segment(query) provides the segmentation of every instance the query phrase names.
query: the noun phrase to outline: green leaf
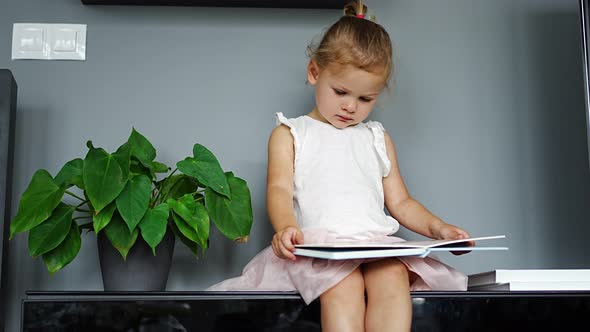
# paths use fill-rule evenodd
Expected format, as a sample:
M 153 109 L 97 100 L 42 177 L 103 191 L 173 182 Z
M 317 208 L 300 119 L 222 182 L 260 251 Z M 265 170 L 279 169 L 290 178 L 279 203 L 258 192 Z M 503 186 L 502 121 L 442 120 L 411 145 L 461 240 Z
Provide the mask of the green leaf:
M 173 209 L 173 211 L 185 220 L 188 221 L 187 219 L 191 219 L 192 213 L 194 209 L 195 204 L 194 199 L 191 194 L 187 194 L 176 200 L 169 199 L 168 202 L 169 206 Z
M 187 223 L 179 216 L 175 213 L 173 213 L 172 216 L 175 224 L 181 233 L 190 240 L 196 243 L 198 243 L 198 236 L 195 229 L 193 228 Z
M 162 240 L 166 232 L 169 213 L 169 207 L 165 202 L 153 208 L 148 210 L 139 224 L 139 228 L 141 229 L 141 235 L 148 245 L 152 248 L 154 256 L 156 255 L 156 247 Z
M 186 194 L 180 198 L 175 201 L 171 207 L 177 215 L 181 217 L 186 223 L 198 233 L 200 231 L 198 218 L 201 217 L 197 208 L 198 204 L 192 194 Z
M 163 184 L 160 190 L 163 194 L 162 200 L 166 200 L 170 198 L 176 199 L 185 195 L 186 194 L 194 192 L 197 190 L 197 185 L 196 181 L 192 178 L 183 174 L 178 174 L 170 177 L 166 179 L 162 180 Z
M 125 261 L 127 255 L 129 251 L 135 243 L 137 239 L 139 233 L 138 229 L 134 229 L 133 232 L 130 232 L 127 226 L 117 212 L 116 212 L 108 225 L 104 230 L 105 234 L 115 248 L 119 251 Z
M 86 189 L 85 191 L 90 201 L 97 213 L 99 212 L 116 198 L 124 188 L 128 180 L 128 178 L 117 160 L 113 155 L 107 153 L 101 148 L 95 148 L 91 147 L 84 160 L 83 173 L 84 182 Z M 117 158 L 121 158 L 120 154 Z M 127 173 L 130 171 L 127 168 Z
M 195 144 L 193 148 L 194 157 L 189 157 L 177 163 L 178 170 L 185 174 L 196 178 L 199 182 L 220 194 L 231 199 L 230 190 L 222 169 L 218 161 L 213 154 L 213 153 L 200 144 Z
M 170 169 L 170 167 L 162 163 L 155 161 L 154 160 L 151 164 L 152 167 L 150 168 L 156 173 L 165 173 L 169 171 Z
M 198 230 L 197 234 L 199 237 L 199 243 L 204 252 L 208 246 L 208 242 L 210 233 L 210 221 L 208 213 L 205 207 L 202 202 L 197 202 L 194 214 L 193 215 L 197 223 L 197 230 Z
M 149 168 L 145 166 L 140 162 L 133 157 L 132 158 L 130 163 L 130 167 L 131 177 L 139 175 L 143 175 L 147 176 L 151 179 L 155 177 L 155 175 L 153 171 Z
M 83 166 L 83 159 L 77 158 L 66 163 L 59 172 L 54 179 L 55 183 L 59 186 L 64 186 L 68 188 L 73 185 L 74 185 L 83 190 L 84 190 L 84 186 L 82 174 Z
M 147 165 L 145 165 L 141 162 L 135 157 L 132 157 L 130 167 L 132 175 L 137 175 L 142 174 L 147 176 L 151 179 L 156 179 L 156 173 L 164 173 L 169 172 L 170 168 L 164 164 L 157 162 L 152 162 Z
M 183 234 L 174 223 L 171 223 L 170 226 L 171 229 L 177 238 L 179 238 L 183 244 L 189 248 L 194 255 L 198 258 L 198 245 L 196 242 L 192 241 L 185 236 Z
M 37 226 L 32 229 L 29 233 L 28 243 L 30 256 L 34 258 L 55 249 L 66 237 L 71 229 L 72 217 L 75 207 L 60 203 L 49 218 Z
M 45 170 L 41 169 L 34 174 L 28 186 L 22 196 L 20 200 L 17 214 L 12 221 L 10 225 L 10 239 L 17 233 L 27 231 L 33 228 L 51 216 L 52 212 L 59 204 L 65 192 L 65 187 L 57 186 L 50 174 Z
M 122 179 L 128 180 L 130 176 L 131 147 L 129 143 L 125 143 L 118 148 L 116 152 L 112 154 L 115 159 L 119 164 L 121 168 L 122 172 Z
M 116 203 L 112 202 L 104 208 L 97 214 L 93 216 L 93 227 L 96 234 L 97 234 L 108 225 L 116 208 Z
M 140 175 L 129 180 L 121 193 L 116 200 L 117 209 L 127 225 L 130 231 L 133 231 L 141 220 L 146 212 L 147 211 L 151 194 L 151 179 L 144 175 Z
M 50 273 L 52 274 L 61 269 L 71 262 L 77 255 L 81 246 L 81 241 L 80 232 L 77 223 L 72 222 L 68 233 L 65 239 L 54 249 L 42 255 L 42 257 Z
M 171 206 L 176 213 L 196 232 L 196 239 L 190 238 L 196 242 L 205 250 L 207 247 L 207 242 L 209 237 L 210 227 L 209 216 L 203 204 L 195 201 L 195 199 L 191 194 L 187 194 L 176 201 L 176 203 Z
M 131 155 L 135 157 L 143 164 L 147 167 L 151 166 L 152 162 L 156 156 L 156 151 L 152 144 L 141 134 L 133 128 L 130 136 L 128 142 L 131 147 Z
M 246 181 L 235 176 L 229 171 L 226 175 L 232 194 L 231 200 L 217 193 L 209 188 L 205 188 L 205 201 L 207 209 L 217 228 L 229 239 L 241 242 L 246 242 L 251 228 L 253 218 L 252 214 L 251 197 Z

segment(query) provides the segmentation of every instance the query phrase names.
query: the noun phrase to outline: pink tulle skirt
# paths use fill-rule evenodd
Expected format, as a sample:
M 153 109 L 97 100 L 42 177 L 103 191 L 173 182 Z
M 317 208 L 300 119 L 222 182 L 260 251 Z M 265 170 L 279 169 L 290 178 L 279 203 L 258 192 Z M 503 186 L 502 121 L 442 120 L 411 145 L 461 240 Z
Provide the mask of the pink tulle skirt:
M 298 256 L 295 261 L 277 258 L 270 246 L 256 255 L 244 268 L 241 276 L 225 280 L 210 287 L 206 290 L 218 291 L 298 291 L 305 302 L 309 304 L 327 290 L 334 286 L 362 264 L 377 259 L 325 260 Z M 403 262 L 416 276 L 411 283 L 411 290 L 466 290 L 467 284 L 467 277 L 451 267 L 431 257 L 406 256 L 397 258 Z M 305 243 L 365 241 L 378 242 L 396 242 L 403 241 L 403 239 L 382 234 L 366 234 L 344 237 L 324 230 L 314 229 L 303 230 Z

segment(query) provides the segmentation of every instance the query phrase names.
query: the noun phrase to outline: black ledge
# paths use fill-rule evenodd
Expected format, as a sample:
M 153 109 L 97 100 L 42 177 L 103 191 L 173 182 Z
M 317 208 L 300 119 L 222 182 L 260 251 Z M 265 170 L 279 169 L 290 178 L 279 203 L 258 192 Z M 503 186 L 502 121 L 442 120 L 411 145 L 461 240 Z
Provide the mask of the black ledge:
M 127 5 L 150 6 L 191 6 L 214 7 L 246 7 L 269 8 L 299 8 L 322 9 L 342 9 L 348 0 L 80 0 L 84 5 Z

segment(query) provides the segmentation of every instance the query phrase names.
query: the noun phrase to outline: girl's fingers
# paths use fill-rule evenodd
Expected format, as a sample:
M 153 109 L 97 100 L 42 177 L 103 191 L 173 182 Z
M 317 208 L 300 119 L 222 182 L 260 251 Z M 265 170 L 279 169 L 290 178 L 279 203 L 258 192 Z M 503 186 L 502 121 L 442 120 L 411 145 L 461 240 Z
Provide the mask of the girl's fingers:
M 295 260 L 295 255 L 288 249 L 283 247 L 282 250 L 283 258 L 289 259 L 291 260 Z
M 459 230 L 458 232 L 459 232 L 458 238 L 462 239 L 466 239 L 470 237 L 469 233 L 463 230 Z M 475 244 L 475 242 L 473 241 L 469 241 L 466 243 L 470 246 L 474 246 Z
M 303 235 L 300 231 L 296 231 L 294 234 L 293 239 L 293 243 L 298 244 L 302 244 L 304 243 L 304 239 Z
M 293 251 L 294 249 L 293 240 L 292 242 L 293 233 L 292 233 L 288 231 L 286 232 L 284 232 L 281 237 L 281 244 L 290 251 Z
M 287 258 L 283 255 L 281 247 L 282 248 L 280 240 L 279 241 L 278 237 L 274 237 L 273 240 L 273 250 L 276 256 L 282 259 Z
M 294 255 L 292 254 L 288 248 L 286 248 L 281 238 L 282 238 L 284 234 L 280 234 L 282 235 L 277 235 L 273 236 L 273 239 L 271 243 L 271 246 L 274 253 L 278 258 L 284 259 L 288 258 L 289 259 L 294 259 Z
M 280 253 L 278 249 L 278 246 L 277 246 L 275 241 L 273 241 L 273 243 L 272 248 L 274 253 L 277 257 L 281 258 Z
M 296 257 L 293 253 L 295 249 L 294 244 L 299 243 L 303 243 L 303 235 L 298 229 L 293 227 L 290 227 L 286 229 L 275 234 L 273 237 L 271 244 L 274 254 L 278 257 L 282 259 L 287 259 L 296 260 Z

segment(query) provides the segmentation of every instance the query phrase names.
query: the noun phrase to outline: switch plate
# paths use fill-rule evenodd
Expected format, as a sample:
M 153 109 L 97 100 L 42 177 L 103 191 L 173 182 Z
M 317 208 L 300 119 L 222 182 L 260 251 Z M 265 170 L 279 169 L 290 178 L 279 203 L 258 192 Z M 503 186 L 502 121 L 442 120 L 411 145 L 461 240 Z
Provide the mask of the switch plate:
M 48 36 L 50 48 L 49 49 L 49 55 L 50 59 L 71 60 L 86 60 L 86 25 L 80 24 L 52 24 L 49 28 Z
M 52 45 L 52 49 L 57 52 L 75 52 L 77 47 L 77 38 L 76 36 L 77 32 L 72 30 L 56 30 L 54 37 L 54 44 Z
M 12 59 L 70 60 L 86 60 L 86 25 L 82 24 L 51 24 L 29 23 L 15 23 L 13 27 Z
M 47 34 L 46 27 L 42 24 L 18 24 L 18 23 L 13 25 L 12 54 L 12 59 L 48 59 Z

